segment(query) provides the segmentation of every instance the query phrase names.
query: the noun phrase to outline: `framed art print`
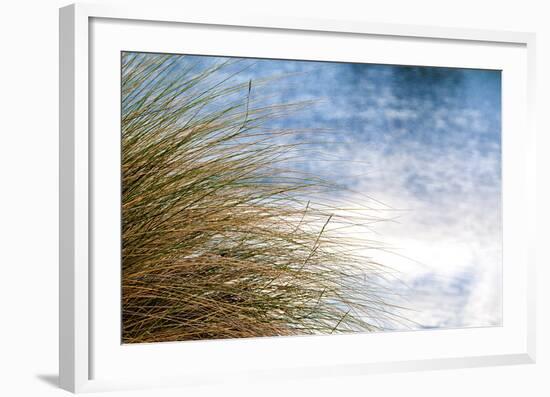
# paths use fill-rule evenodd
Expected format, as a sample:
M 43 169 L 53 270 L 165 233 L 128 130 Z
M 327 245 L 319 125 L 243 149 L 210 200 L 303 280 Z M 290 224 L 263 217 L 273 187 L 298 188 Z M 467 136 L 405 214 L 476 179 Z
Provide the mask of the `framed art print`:
M 119 9 L 77 5 L 61 9 L 61 149 L 60 376 L 62 387 L 74 391 L 194 384 L 254 378 L 316 376 L 533 362 L 534 358 L 534 289 L 530 236 L 533 226 L 534 133 L 531 128 L 534 38 L 531 34 L 327 21 L 257 18 L 237 20 L 193 17 L 177 10 L 171 13 L 152 9 Z

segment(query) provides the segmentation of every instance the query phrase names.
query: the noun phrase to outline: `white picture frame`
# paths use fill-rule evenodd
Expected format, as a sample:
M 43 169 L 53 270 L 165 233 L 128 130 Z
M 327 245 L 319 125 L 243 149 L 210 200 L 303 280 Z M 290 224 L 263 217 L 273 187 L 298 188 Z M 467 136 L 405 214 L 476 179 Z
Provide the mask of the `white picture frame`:
M 172 9 L 139 6 L 123 8 L 102 5 L 78 4 L 60 9 L 60 369 L 60 386 L 66 390 L 79 392 L 148 387 L 179 386 L 256 378 L 294 378 L 526 363 L 535 362 L 535 278 L 534 271 L 535 132 L 533 127 L 535 35 L 531 33 L 507 32 L 420 26 L 280 18 L 262 16 L 237 18 L 188 15 L 184 6 Z M 218 30 L 228 29 L 235 34 L 244 29 L 251 38 L 255 32 L 273 36 L 271 51 L 276 51 L 277 35 L 288 37 L 324 37 L 349 43 L 364 39 L 395 41 L 395 45 L 419 46 L 405 55 L 412 64 L 437 64 L 437 59 L 428 60 L 430 46 L 438 46 L 443 65 L 451 66 L 456 63 L 462 47 L 465 51 L 459 66 L 502 68 L 511 89 L 503 90 L 503 117 L 507 126 L 503 149 L 504 251 L 504 320 L 501 328 L 423 331 L 317 337 L 268 338 L 233 341 L 185 342 L 186 355 L 209 355 L 211 360 L 191 366 L 180 363 L 182 344 L 169 343 L 119 347 L 114 346 L 113 338 L 120 326 L 113 315 L 97 315 L 98 308 L 106 307 L 106 299 L 118 299 L 116 294 L 107 293 L 103 301 L 92 293 L 99 283 L 107 290 L 116 288 L 119 281 L 92 267 L 93 260 L 103 253 L 95 239 L 103 224 L 98 219 L 108 217 L 96 201 L 99 187 L 94 184 L 94 175 L 104 172 L 94 160 L 99 150 L 108 157 L 109 149 L 91 133 L 98 123 L 112 123 L 107 128 L 116 128 L 110 116 L 116 117 L 117 112 L 95 119 L 90 112 L 95 100 L 107 91 L 95 86 L 98 80 L 105 80 L 101 87 L 119 87 L 100 71 L 111 64 L 108 52 L 118 51 L 128 45 L 130 37 L 143 43 L 143 49 L 152 49 L 162 30 L 179 29 L 203 29 L 223 43 Z M 368 358 L 348 347 L 376 345 L 381 347 Z M 260 48 L 252 46 L 248 54 L 236 48 L 217 55 L 259 55 Z M 147 368 L 141 373 L 130 365 L 137 360 L 152 363 L 158 370 Z M 215 54 L 222 47 L 210 47 L 206 39 L 195 44 L 196 48 L 204 47 L 202 52 Z M 223 371 L 225 355 L 240 356 L 230 371 Z M 382 346 L 407 346 L 413 344 L 423 349 L 397 348 L 399 352 L 390 354 Z M 378 55 L 388 63 L 400 61 L 382 52 Z M 170 363 L 173 371 L 164 375 L 161 362 Z M 157 50 L 170 52 L 170 40 L 164 40 L 164 47 Z M 485 59 L 482 53 L 493 50 L 496 56 Z M 296 357 L 285 361 L 285 353 L 296 352 Z M 326 351 L 322 357 L 317 354 L 321 346 Z M 147 30 L 148 41 L 138 32 Z M 514 102 L 507 102 L 506 97 L 514 97 Z M 342 56 L 327 53 L 328 58 Z M 130 369 L 118 371 L 124 364 Z M 513 261 L 517 267 L 505 265 Z

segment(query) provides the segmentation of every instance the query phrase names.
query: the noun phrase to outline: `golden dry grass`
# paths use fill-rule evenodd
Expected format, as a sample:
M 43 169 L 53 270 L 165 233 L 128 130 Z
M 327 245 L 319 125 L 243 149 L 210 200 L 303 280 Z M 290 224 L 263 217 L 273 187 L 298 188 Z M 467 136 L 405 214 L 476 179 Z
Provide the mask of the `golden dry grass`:
M 229 66 L 227 61 L 199 71 L 182 56 L 123 53 L 122 62 L 122 341 L 126 343 L 312 334 L 379 330 L 399 318 L 396 309 L 386 300 L 387 294 L 376 282 L 385 272 L 384 268 L 358 253 L 369 241 L 349 239 L 339 231 L 366 221 L 327 202 L 311 200 L 337 188 L 319 178 L 287 168 L 287 160 L 304 153 L 302 144 L 284 144 L 280 137 L 294 132 L 266 128 L 265 122 L 301 108 L 305 104 L 258 105 L 253 95 L 263 82 L 233 83 L 224 71 Z M 330 232 L 330 225 L 339 225 Z

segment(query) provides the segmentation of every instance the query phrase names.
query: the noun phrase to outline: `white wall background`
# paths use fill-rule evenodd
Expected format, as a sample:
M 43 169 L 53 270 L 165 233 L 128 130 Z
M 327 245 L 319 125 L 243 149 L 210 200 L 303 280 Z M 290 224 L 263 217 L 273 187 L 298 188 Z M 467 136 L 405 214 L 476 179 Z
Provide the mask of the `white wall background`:
M 1 7 L 0 98 L 0 181 L 0 248 L 0 394 L 7 396 L 54 396 L 67 394 L 57 388 L 57 298 L 58 134 L 58 8 L 69 2 L 56 0 L 29 0 L 17 2 L 4 2 Z M 168 396 L 185 394 L 196 396 L 261 396 L 299 395 L 332 396 L 355 395 L 460 396 L 505 395 L 550 396 L 550 350 L 548 339 L 550 332 L 550 290 L 544 287 L 550 277 L 550 257 L 546 249 L 548 232 L 545 226 L 549 221 L 549 160 L 546 152 L 550 148 L 548 110 L 550 103 L 550 26 L 545 1 L 413 0 L 370 1 L 366 0 L 311 1 L 285 0 L 257 1 L 235 0 L 204 0 L 184 3 L 196 13 L 258 14 L 335 19 L 362 19 L 366 21 L 531 31 L 538 32 L 537 87 L 538 163 L 538 247 L 538 361 L 535 365 L 380 375 L 300 381 L 195 388 L 189 391 L 171 390 L 111 393 L 118 396 Z M 160 1 L 150 2 L 161 6 Z

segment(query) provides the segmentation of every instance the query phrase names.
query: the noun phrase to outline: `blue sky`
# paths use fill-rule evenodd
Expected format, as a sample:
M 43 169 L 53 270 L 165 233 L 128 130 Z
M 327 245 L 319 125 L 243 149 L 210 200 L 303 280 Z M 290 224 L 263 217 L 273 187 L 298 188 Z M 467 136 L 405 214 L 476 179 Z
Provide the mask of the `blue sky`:
M 322 130 L 313 148 L 295 165 L 372 197 L 386 204 L 378 209 L 382 212 L 389 208 L 400 211 L 398 219 L 377 226 L 376 235 L 384 244 L 384 250 L 372 255 L 374 259 L 395 268 L 406 287 L 399 283 L 389 287 L 402 290 L 407 305 L 415 310 L 408 315 L 422 328 L 488 326 L 501 324 L 501 238 L 500 215 L 501 177 L 501 76 L 499 71 L 446 68 L 298 61 L 243 59 L 223 72 L 226 76 L 238 69 L 245 69 L 231 79 L 236 82 L 252 81 L 252 98 L 268 103 L 292 103 L 314 100 L 299 112 L 273 122 L 271 126 L 294 129 Z M 225 60 L 217 57 L 185 56 L 180 62 L 197 64 L 199 68 Z M 293 140 L 311 140 L 312 132 L 294 135 Z M 260 88 L 259 83 L 263 78 L 278 78 Z

